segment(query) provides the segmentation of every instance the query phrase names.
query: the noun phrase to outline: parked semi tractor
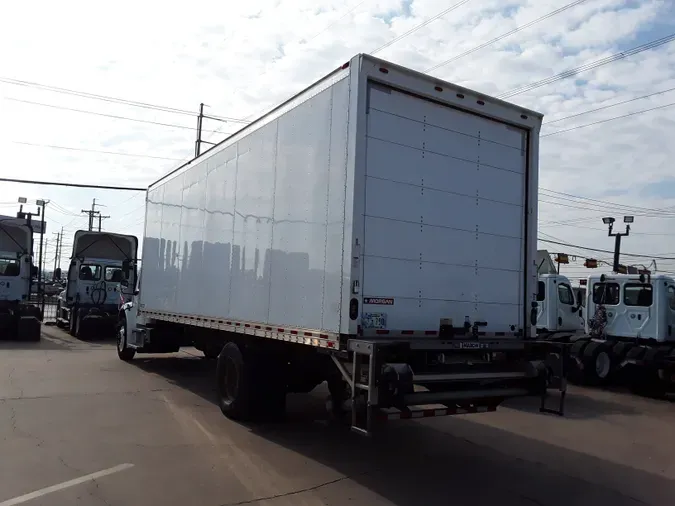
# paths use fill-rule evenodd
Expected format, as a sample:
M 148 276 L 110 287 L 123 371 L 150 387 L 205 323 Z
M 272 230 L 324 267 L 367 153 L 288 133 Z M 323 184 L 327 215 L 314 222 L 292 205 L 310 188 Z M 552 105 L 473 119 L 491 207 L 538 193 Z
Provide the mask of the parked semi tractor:
M 675 324 L 675 281 L 670 277 L 663 275 L 626 275 L 613 273 L 589 276 L 587 280 L 587 294 L 585 333 L 572 347 L 570 353 L 582 375 L 582 379 L 588 383 L 604 383 L 619 382 L 626 383 L 637 392 L 649 395 L 659 395 L 675 390 L 675 335 L 673 331 Z
M 560 340 L 571 339 L 583 335 L 584 325 L 583 315 L 584 311 L 582 303 L 577 297 L 568 278 L 559 274 L 540 274 L 538 280 L 537 300 L 538 304 L 537 323 L 537 333 L 540 338 Z
M 133 296 L 124 286 L 135 286 L 138 241 L 135 236 L 93 231 L 76 231 L 73 242 L 73 251 L 68 271 L 66 289 L 60 294 L 57 305 L 57 324 L 61 327 L 67 328 L 73 336 L 84 338 L 99 336 L 115 336 L 119 307 Z
M 217 359 L 217 388 L 220 408 L 227 417 L 246 419 L 283 414 L 287 392 L 308 392 L 324 381 L 328 383 L 332 413 L 350 412 L 354 431 L 369 435 L 380 420 L 491 411 L 507 398 L 536 395 L 545 396 L 548 377 L 543 346 L 536 338 L 537 301 L 536 228 L 540 114 L 367 55 L 358 55 L 324 78 L 206 152 L 152 184 L 148 190 L 140 294 L 121 311 L 117 353 L 122 360 L 131 360 L 136 353 L 176 352 L 181 346 L 194 346 Z
M 39 307 L 30 301 L 32 278 L 36 273 L 32 263 L 33 240 L 33 233 L 31 225 L 22 219 L 1 219 L 0 224 L 0 338 L 15 338 L 31 341 L 39 341 L 41 330 L 41 312 Z

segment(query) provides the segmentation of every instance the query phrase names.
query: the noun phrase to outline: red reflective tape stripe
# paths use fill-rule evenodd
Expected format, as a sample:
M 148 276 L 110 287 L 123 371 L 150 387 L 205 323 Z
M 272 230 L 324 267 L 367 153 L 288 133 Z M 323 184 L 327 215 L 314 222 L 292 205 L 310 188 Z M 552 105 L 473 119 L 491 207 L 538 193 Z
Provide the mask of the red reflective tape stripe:
M 401 333 L 404 335 L 410 335 L 414 334 L 414 331 L 410 330 L 403 330 Z
M 281 328 L 277 328 L 277 332 L 284 333 L 285 331 L 285 329 Z
M 389 330 L 376 330 L 376 334 L 382 335 L 389 334 Z
M 241 326 L 241 323 L 237 322 L 234 324 L 237 326 Z
M 261 326 L 259 325 L 255 325 L 255 329 L 261 329 Z
M 269 327 L 264 328 L 268 331 L 272 331 L 273 329 L 273 328 L 268 326 Z
M 298 333 L 298 331 L 296 330 L 291 330 L 290 333 L 294 335 L 297 335 Z
M 426 332 L 425 330 L 425 335 L 435 335 L 439 332 L 438 331 L 432 330 L 427 330 Z
M 248 328 L 250 328 L 250 324 L 245 324 L 244 326 Z
M 313 336 L 313 333 L 309 332 L 304 332 L 305 337 L 306 336 L 311 336 L 309 337 Z
M 319 337 L 322 338 L 327 339 L 328 337 L 328 335 L 324 334 L 320 334 Z
M 423 411 L 423 417 L 432 417 L 436 416 L 435 410 L 431 409 L 427 409 Z
M 410 411 L 400 412 L 400 419 L 408 419 L 412 418 L 412 412 Z

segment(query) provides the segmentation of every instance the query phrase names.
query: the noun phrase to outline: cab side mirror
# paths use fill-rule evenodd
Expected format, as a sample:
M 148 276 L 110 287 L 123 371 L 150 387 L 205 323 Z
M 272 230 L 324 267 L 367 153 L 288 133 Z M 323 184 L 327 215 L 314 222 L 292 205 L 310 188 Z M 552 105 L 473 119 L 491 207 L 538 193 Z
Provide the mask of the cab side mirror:
M 130 261 L 126 258 L 122 263 L 122 270 L 125 278 L 127 279 L 130 277 L 132 270 Z

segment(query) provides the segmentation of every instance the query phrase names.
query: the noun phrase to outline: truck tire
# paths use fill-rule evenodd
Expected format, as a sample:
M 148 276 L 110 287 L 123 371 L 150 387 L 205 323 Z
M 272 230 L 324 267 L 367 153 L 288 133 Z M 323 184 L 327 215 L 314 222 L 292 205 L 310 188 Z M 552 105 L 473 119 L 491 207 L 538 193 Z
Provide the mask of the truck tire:
M 41 338 L 41 325 L 39 319 L 32 317 L 21 317 L 18 322 L 17 335 L 18 339 L 22 341 L 39 342 Z
M 592 341 L 584 348 L 582 362 L 584 366 L 583 375 L 585 382 L 589 384 L 596 385 L 607 383 L 611 377 L 615 369 L 616 365 L 609 343 Z
M 118 322 L 117 327 L 117 338 L 116 336 L 117 344 L 117 350 L 118 358 L 123 361 L 127 362 L 132 360 L 136 354 L 136 350 L 127 346 L 127 329 L 126 318 L 122 317 Z
M 279 368 L 275 357 L 251 350 L 241 349 L 235 342 L 228 342 L 221 351 L 218 357 L 216 376 L 219 407 L 225 416 L 232 419 L 242 421 L 251 421 L 263 418 L 277 418 L 283 416 L 285 411 L 286 391 L 285 382 L 275 374 Z
M 583 363 L 583 351 L 590 342 L 588 338 L 580 338 L 574 342 L 570 348 L 569 355 L 570 361 L 568 369 L 568 379 L 573 383 L 584 383 L 584 373 L 580 368 L 579 362 Z
M 646 397 L 661 399 L 667 394 L 669 388 L 668 381 L 662 377 L 661 373 L 662 366 L 670 351 L 670 347 L 652 347 L 650 346 L 645 348 L 642 358 L 643 362 L 643 366 L 633 371 L 630 387 L 633 393 Z
M 69 317 L 68 324 L 69 334 L 74 337 L 76 337 L 76 323 L 78 316 L 79 310 L 76 308 L 72 308 L 69 312 Z

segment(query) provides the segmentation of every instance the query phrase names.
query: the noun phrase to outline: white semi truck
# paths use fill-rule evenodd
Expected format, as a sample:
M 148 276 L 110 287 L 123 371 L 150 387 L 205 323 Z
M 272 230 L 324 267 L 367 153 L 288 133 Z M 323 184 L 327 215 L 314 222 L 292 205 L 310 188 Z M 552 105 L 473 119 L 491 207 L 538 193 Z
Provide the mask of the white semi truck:
M 287 392 L 308 392 L 326 380 L 336 415 L 350 406 L 352 430 L 369 435 L 378 420 L 492 411 L 508 397 L 535 395 L 545 396 L 548 377 L 542 344 L 536 340 L 537 294 L 536 235 L 540 114 L 367 55 L 357 55 L 332 73 L 204 153 L 152 184 L 148 189 L 140 293 L 120 314 L 118 356 L 130 361 L 136 353 L 176 352 L 181 346 L 194 346 L 217 359 L 217 386 L 220 408 L 227 417 L 245 419 L 283 414 Z
M 35 272 L 32 259 L 33 243 L 33 231 L 30 223 L 22 219 L 1 219 L 0 224 L 0 338 L 16 338 L 29 341 L 39 341 L 41 332 L 41 312 L 39 307 L 30 301 L 32 279 Z
M 132 294 L 125 286 L 133 287 L 136 279 L 138 239 L 134 236 L 103 232 L 79 230 L 74 234 L 73 249 L 67 277 L 66 289 L 60 294 L 57 304 L 57 325 L 68 329 L 72 335 L 81 338 L 113 336 L 117 327 L 117 319 L 121 305 L 132 298 Z
M 608 273 L 589 276 L 587 280 L 587 293 L 585 332 L 572 346 L 570 353 L 587 383 L 604 384 L 617 382 L 626 384 L 639 393 L 650 395 L 662 395 L 675 389 L 675 279 L 664 275 L 629 275 Z

